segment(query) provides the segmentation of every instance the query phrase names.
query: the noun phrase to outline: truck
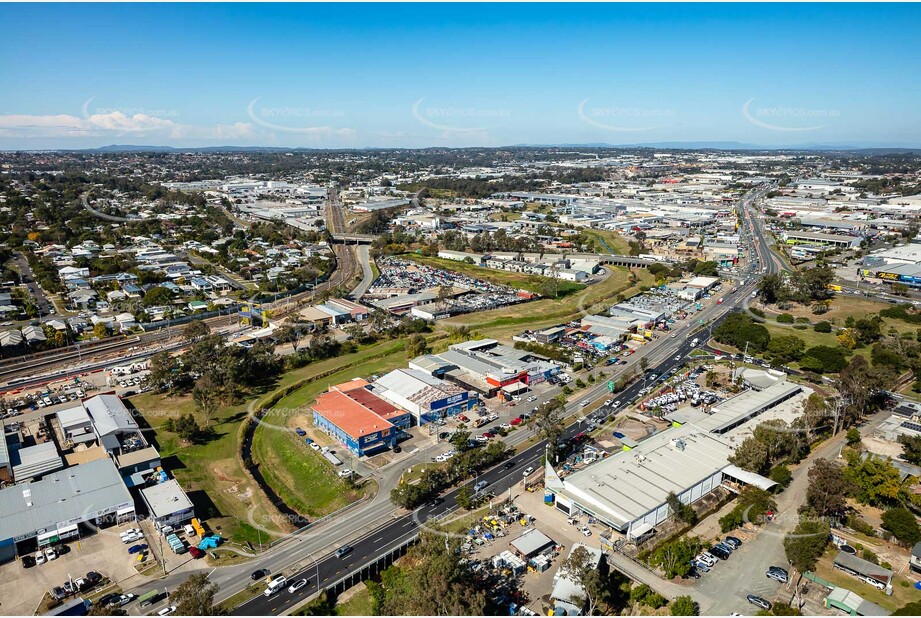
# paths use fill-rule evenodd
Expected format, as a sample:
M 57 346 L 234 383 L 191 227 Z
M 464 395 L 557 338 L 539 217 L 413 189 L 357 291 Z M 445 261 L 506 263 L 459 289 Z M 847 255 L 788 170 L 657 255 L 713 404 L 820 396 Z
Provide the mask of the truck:
M 198 536 L 203 538 L 205 536 L 205 532 L 203 527 L 200 522 L 196 517 L 191 520 L 191 525 L 192 527 L 198 535 Z
M 263 593 L 264 597 L 269 597 L 273 595 L 282 589 L 286 586 L 287 582 L 286 578 L 283 576 L 277 576 L 270 581 L 267 585 L 267 587 Z
M 691 342 L 691 346 L 694 347 L 696 347 L 699 343 L 699 338 L 695 337 Z

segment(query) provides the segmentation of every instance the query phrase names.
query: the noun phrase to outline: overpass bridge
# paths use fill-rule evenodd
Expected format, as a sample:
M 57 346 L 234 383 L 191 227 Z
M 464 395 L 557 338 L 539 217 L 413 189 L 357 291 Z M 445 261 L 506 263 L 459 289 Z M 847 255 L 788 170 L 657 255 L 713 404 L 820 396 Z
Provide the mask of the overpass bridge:
M 378 237 L 373 235 L 340 233 L 331 233 L 330 235 L 332 243 L 347 244 L 370 244 Z

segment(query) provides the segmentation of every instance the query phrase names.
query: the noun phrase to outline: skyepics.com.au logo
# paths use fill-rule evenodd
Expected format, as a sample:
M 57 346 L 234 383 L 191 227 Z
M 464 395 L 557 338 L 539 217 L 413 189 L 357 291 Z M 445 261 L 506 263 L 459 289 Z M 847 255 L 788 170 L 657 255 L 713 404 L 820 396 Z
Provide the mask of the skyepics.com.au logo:
M 331 120 L 340 121 L 347 116 L 345 110 L 309 106 L 271 105 L 259 104 L 261 97 L 257 97 L 247 105 L 246 112 L 248 116 L 253 123 L 267 129 L 278 132 L 297 133 L 315 136 L 334 136 L 347 137 L 355 135 L 354 129 L 342 127 L 334 127 L 329 125 Z
M 841 118 L 841 111 L 833 109 L 823 109 L 781 105 L 777 106 L 754 106 L 755 98 L 753 97 L 746 101 L 742 107 L 742 115 L 749 122 L 760 127 L 775 131 L 792 132 L 800 132 L 815 131 L 827 127 L 830 120 Z
M 472 133 L 485 131 L 493 127 L 497 120 L 506 120 L 512 116 L 510 110 L 502 109 L 495 109 L 453 105 L 441 106 L 423 106 L 424 96 L 413 103 L 412 110 L 413 116 L 423 125 L 445 132 Z
M 179 109 L 140 107 L 132 107 L 116 106 L 112 107 L 96 106 L 91 106 L 97 97 L 91 97 L 84 102 L 80 109 L 83 113 L 83 117 L 87 119 L 97 116 L 106 116 L 121 115 L 130 118 L 136 117 L 151 118 L 159 118 L 169 120 L 179 118 L 180 114 Z
M 649 131 L 661 128 L 671 123 L 676 115 L 674 110 L 621 106 L 608 107 L 595 105 L 589 106 L 590 98 L 585 98 L 578 105 L 577 112 L 580 119 L 589 125 L 609 131 L 622 132 L 636 132 Z

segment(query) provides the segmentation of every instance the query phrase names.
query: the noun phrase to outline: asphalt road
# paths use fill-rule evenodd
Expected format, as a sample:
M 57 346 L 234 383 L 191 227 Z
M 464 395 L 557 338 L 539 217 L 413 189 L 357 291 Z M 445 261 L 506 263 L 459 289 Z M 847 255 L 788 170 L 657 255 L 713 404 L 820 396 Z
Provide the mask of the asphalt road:
M 238 607 L 233 613 L 237 615 L 274 615 L 282 613 L 316 593 L 318 580 L 321 587 L 329 586 L 345 575 L 369 563 L 418 534 L 429 519 L 441 517 L 457 509 L 456 488 L 443 495 L 441 503 L 421 507 L 412 513 L 398 518 L 350 543 L 352 551 L 340 559 L 330 554 L 287 577 L 289 582 L 307 578 L 308 584 L 294 593 L 288 593 L 286 589 L 269 597 L 260 596 Z M 470 480 L 465 485 L 471 486 L 480 481 L 487 481 L 486 490 L 500 496 L 522 480 L 522 470 L 530 466 L 537 467 L 544 452 L 545 441 L 540 441 L 523 452 Z M 694 349 L 686 333 L 676 333 L 675 337 L 662 338 L 655 349 L 650 348 L 650 364 L 648 370 L 662 375 L 683 364 L 687 355 Z M 701 312 L 700 319 L 713 318 L 716 326 L 734 307 L 734 302 L 728 301 L 721 305 L 714 305 Z M 624 403 L 636 400 L 645 382 L 640 379 L 612 397 Z M 580 398 L 594 402 L 602 398 L 611 398 L 605 382 L 589 390 Z M 564 436 L 571 437 L 580 432 L 581 423 L 574 422 L 567 427 Z M 600 408 L 592 416 L 615 414 L 620 410 Z M 573 402 L 567 406 L 567 413 L 573 413 L 582 408 L 581 403 Z M 740 299 L 753 288 L 749 286 L 738 291 L 735 298 Z

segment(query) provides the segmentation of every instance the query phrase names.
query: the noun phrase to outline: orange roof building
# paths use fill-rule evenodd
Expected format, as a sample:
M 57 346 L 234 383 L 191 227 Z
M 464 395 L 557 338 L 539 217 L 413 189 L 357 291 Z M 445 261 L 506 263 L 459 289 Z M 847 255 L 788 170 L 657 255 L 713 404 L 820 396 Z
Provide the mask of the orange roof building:
M 313 407 L 314 425 L 332 437 L 359 457 L 394 446 L 403 429 L 408 429 L 412 420 L 409 412 L 400 409 L 367 390 L 368 381 L 358 379 L 331 387 L 329 391 L 317 397 Z

